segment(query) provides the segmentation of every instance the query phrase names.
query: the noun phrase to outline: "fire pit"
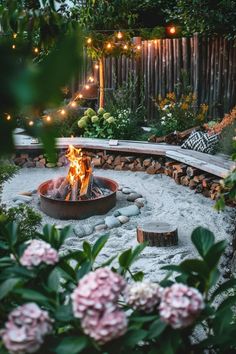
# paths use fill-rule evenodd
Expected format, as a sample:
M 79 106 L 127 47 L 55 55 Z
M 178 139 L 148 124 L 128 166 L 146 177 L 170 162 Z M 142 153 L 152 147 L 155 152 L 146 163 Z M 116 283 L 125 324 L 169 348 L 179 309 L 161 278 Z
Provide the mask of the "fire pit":
M 61 177 L 56 180 L 49 180 L 44 182 L 38 187 L 38 191 L 40 198 L 41 210 L 48 215 L 57 219 L 84 219 L 94 215 L 99 215 L 107 213 L 110 209 L 114 207 L 116 203 L 116 194 L 118 186 L 116 182 L 106 178 L 93 176 L 92 170 L 91 159 L 79 150 L 70 145 L 67 157 L 70 162 L 69 171 L 67 177 Z

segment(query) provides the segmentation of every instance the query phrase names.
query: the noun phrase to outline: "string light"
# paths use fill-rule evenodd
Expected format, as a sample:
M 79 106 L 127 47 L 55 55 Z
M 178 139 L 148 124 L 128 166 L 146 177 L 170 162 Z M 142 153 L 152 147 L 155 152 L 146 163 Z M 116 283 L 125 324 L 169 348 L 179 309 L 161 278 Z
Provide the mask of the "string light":
M 89 76 L 88 81 L 90 82 L 94 82 L 94 78 L 91 76 Z
M 11 120 L 11 116 L 8 114 L 6 118 L 8 121 Z
M 89 85 L 85 85 L 85 89 L 87 90 L 91 87 Z
M 61 115 L 65 115 L 66 113 L 65 109 L 63 109 L 60 111 Z
M 112 46 L 111 43 L 108 43 L 107 45 L 107 49 L 111 49 Z
M 92 43 L 92 39 L 90 38 L 87 39 L 87 44 L 91 44 Z
M 28 126 L 33 126 L 34 124 L 34 123 L 31 119 L 28 124 L 30 125 Z
M 77 96 L 81 99 L 84 97 L 82 96 L 84 95 L 80 94 Z
M 72 101 L 70 105 L 71 105 L 71 107 L 75 108 L 77 105 L 75 101 Z
M 128 48 L 129 47 L 125 44 L 123 47 L 124 50 L 127 50 Z
M 124 36 L 123 35 L 120 31 L 117 33 L 117 38 L 120 39 Z
M 138 49 L 136 50 L 141 50 L 141 46 L 139 45 L 138 44 L 136 48 Z
M 14 33 L 13 36 L 14 39 L 16 39 L 17 35 L 17 33 Z
M 169 28 L 169 33 L 171 34 L 175 34 L 176 32 L 176 27 L 173 26 Z
M 99 65 L 97 64 L 95 64 L 94 67 L 95 69 L 99 69 Z
M 36 46 L 34 49 L 34 53 L 38 54 L 39 52 L 39 50 Z
M 51 122 L 51 118 L 48 114 L 48 116 L 46 116 L 46 120 L 47 122 Z
M 14 43 L 12 46 L 12 49 L 16 49 L 16 45 Z

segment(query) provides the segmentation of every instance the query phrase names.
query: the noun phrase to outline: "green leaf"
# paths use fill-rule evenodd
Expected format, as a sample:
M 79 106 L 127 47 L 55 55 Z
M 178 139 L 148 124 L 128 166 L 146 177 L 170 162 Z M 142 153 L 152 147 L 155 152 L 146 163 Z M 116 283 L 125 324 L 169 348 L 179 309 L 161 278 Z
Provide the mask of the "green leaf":
M 18 278 L 12 278 L 5 280 L 0 286 L 0 300 L 1 300 L 6 296 L 20 283 L 20 279 Z
M 11 222 L 6 225 L 6 228 L 8 232 L 9 236 L 10 243 L 13 247 L 15 245 L 17 241 L 18 227 L 17 223 L 15 222 Z
M 46 296 L 34 290 L 28 289 L 22 288 L 24 289 L 18 289 L 14 290 L 14 293 L 21 295 L 22 298 L 26 300 L 33 301 L 37 302 L 43 305 L 48 305 L 49 303 L 49 298 Z
M 74 320 L 74 317 L 72 309 L 71 303 L 67 305 L 63 305 L 59 307 L 58 307 L 54 314 L 56 320 L 63 322 L 69 322 Z
M 92 248 L 92 253 L 93 259 L 97 259 L 96 258 L 102 249 L 105 245 L 109 237 L 109 235 L 104 235 L 100 237 L 95 243 Z
M 162 332 L 166 329 L 167 326 L 168 325 L 159 319 L 158 319 L 152 323 L 149 329 L 148 336 L 149 339 L 153 339 L 159 337 Z
M 125 269 L 127 269 L 129 266 L 132 253 L 132 251 L 133 250 L 129 249 L 125 251 L 119 256 L 119 262 L 120 266 L 124 268 Z
M 182 273 L 182 270 L 180 266 L 178 265 L 167 265 L 160 268 L 163 270 L 168 270 L 177 272 Z
M 49 275 L 48 280 L 48 284 L 49 288 L 56 292 L 58 292 L 60 284 L 60 272 L 58 268 L 54 268 L 50 274 Z
M 123 336 L 123 341 L 122 341 L 125 346 L 129 347 L 133 347 L 135 346 L 146 337 L 148 332 L 144 330 L 140 329 L 136 330 L 134 330 L 128 331 L 124 337 Z
M 137 272 L 133 274 L 132 273 L 132 278 L 136 281 L 142 281 L 144 277 L 144 273 L 141 271 Z
M 81 337 L 75 336 L 70 336 L 72 337 L 67 337 L 62 340 L 56 348 L 55 351 L 58 354 L 66 354 L 64 353 L 71 354 L 76 354 L 81 352 L 87 346 L 88 342 L 88 338 L 84 336 L 79 336 Z
M 225 240 L 215 243 L 212 247 L 211 247 L 205 256 L 205 258 L 204 258 L 208 265 L 210 269 L 212 269 L 217 266 L 220 259 L 224 252 L 227 245 L 227 241 Z
M 205 256 L 213 245 L 214 243 L 215 238 L 213 233 L 207 229 L 206 229 L 202 227 L 197 227 L 193 232 L 191 236 L 192 241 L 198 251 L 200 255 L 204 258 Z
M 225 282 L 219 286 L 217 288 L 213 293 L 211 297 L 212 300 L 216 299 L 214 298 L 226 291 L 230 289 L 234 288 L 234 292 L 235 291 L 236 283 L 236 279 L 232 278 L 234 279 L 231 279 Z
M 90 244 L 86 241 L 84 241 L 83 244 L 83 248 L 84 252 L 89 260 L 92 260 L 92 250 Z
M 204 278 L 205 279 L 207 278 L 209 274 L 209 270 L 205 262 L 201 260 L 197 259 L 187 259 L 180 264 L 181 270 L 182 268 L 185 273 L 192 273 L 197 274 Z
M 89 272 L 90 272 L 92 268 L 92 263 L 90 261 L 86 261 L 88 262 L 83 263 L 77 272 L 77 280 L 79 280 L 85 275 Z

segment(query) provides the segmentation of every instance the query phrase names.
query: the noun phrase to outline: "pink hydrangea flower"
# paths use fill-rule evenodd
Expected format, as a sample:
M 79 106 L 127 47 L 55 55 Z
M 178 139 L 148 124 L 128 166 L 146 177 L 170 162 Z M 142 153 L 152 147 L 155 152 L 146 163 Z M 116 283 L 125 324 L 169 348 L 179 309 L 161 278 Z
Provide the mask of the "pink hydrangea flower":
M 113 310 L 107 310 L 101 314 L 97 311 L 93 311 L 95 312 L 85 316 L 81 321 L 81 325 L 85 334 L 89 335 L 93 339 L 100 344 L 104 344 L 112 340 L 121 336 L 126 333 L 128 323 L 125 312 L 124 312 L 117 309 Z
M 159 304 L 160 302 L 161 295 L 162 289 L 158 284 L 146 281 L 147 282 L 137 282 L 133 284 L 128 285 L 125 290 L 124 295 L 126 303 L 128 304 L 134 309 L 142 311 L 149 313 L 155 310 Z
M 49 316 L 47 312 L 40 309 L 37 304 L 33 303 L 28 303 L 18 307 L 9 314 L 7 324 L 6 322 L 5 328 L 1 332 L 2 339 L 4 344 L 8 351 L 12 354 L 18 354 L 33 353 L 37 351 L 43 343 L 44 336 L 52 331 L 52 321 Z
M 20 263 L 28 268 L 32 268 L 37 266 L 43 263 L 50 265 L 57 263 L 59 258 L 58 254 L 56 250 L 52 248 L 50 244 L 44 241 L 40 240 L 32 240 L 30 244 L 25 250 L 21 258 L 20 259 Z
M 121 292 L 124 288 L 126 284 L 124 279 L 119 275 L 113 272 L 108 268 L 100 268 L 95 271 L 89 273 L 82 278 L 79 282 L 77 287 L 71 296 L 72 300 L 74 316 L 78 318 L 82 318 L 83 317 L 90 312 L 96 310 L 101 313 L 107 309 L 116 307 L 116 303 Z
M 203 297 L 200 292 L 196 289 L 182 284 L 177 283 L 172 285 L 173 286 L 168 287 L 163 290 L 161 302 L 159 308 L 161 318 L 172 327 L 176 329 L 186 327 L 189 325 L 191 325 L 204 307 L 204 302 Z

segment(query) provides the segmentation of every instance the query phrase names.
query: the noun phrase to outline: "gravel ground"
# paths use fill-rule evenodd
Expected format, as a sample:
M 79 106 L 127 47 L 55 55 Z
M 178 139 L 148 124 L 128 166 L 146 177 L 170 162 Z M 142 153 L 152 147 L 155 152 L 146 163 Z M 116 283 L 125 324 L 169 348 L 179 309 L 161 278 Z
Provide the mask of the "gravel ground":
M 191 232 L 198 226 L 206 227 L 214 232 L 217 240 L 225 239 L 231 242 L 231 234 L 233 227 L 233 214 L 229 208 L 219 214 L 213 208 L 214 202 L 199 194 L 196 194 L 188 188 L 178 185 L 170 178 L 164 175 L 149 175 L 142 172 L 138 172 L 106 170 L 95 170 L 95 175 L 111 178 L 117 181 L 120 185 L 128 187 L 141 194 L 147 199 L 147 204 L 142 208 L 139 215 L 130 217 L 130 221 L 120 227 L 105 231 L 109 233 L 109 239 L 98 260 L 102 262 L 114 255 L 128 248 L 137 245 L 136 236 L 136 225 L 153 220 L 171 223 L 178 227 L 179 242 L 178 246 L 165 248 L 146 247 L 141 256 L 133 266 L 133 271 L 137 271 L 142 270 L 150 280 L 157 281 L 161 279 L 165 273 L 160 269 L 163 265 L 172 264 L 177 264 L 184 259 L 195 256 L 195 251 L 191 243 Z M 3 194 L 3 202 L 8 206 L 12 206 L 17 203 L 12 200 L 20 193 L 37 189 L 38 185 L 47 179 L 56 178 L 60 176 L 66 175 L 66 169 L 62 168 L 58 169 L 41 169 L 30 168 L 26 169 L 21 169 L 19 173 L 10 181 L 5 184 Z M 91 232 L 96 224 L 101 223 L 105 216 L 94 216 L 85 220 L 70 220 L 65 221 L 52 219 L 40 211 L 43 217 L 43 224 L 48 223 L 58 224 L 63 226 L 70 224 L 77 232 L 77 236 L 73 233 L 66 243 L 65 247 L 71 249 L 80 249 L 83 241 L 86 240 L 93 243 L 97 239 L 99 234 L 104 234 L 104 231 L 100 232 Z M 117 206 L 106 215 L 111 215 L 118 208 L 132 204 L 132 202 L 127 202 L 123 193 L 118 192 L 117 197 Z M 40 210 L 37 196 L 34 196 L 32 200 L 29 204 L 35 209 Z M 79 236 L 81 228 L 89 235 L 82 237 Z

